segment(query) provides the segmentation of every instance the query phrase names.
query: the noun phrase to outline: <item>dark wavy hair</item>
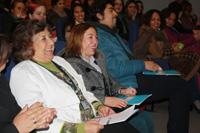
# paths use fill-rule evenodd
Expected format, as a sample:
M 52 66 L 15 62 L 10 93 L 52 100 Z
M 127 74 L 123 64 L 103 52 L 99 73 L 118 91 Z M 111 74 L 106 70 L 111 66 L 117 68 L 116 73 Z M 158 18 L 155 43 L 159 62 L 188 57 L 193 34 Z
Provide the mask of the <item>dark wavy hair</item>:
M 72 28 L 69 38 L 67 46 L 65 50 L 65 56 L 68 57 L 79 57 L 81 54 L 82 42 L 84 34 L 89 28 L 94 28 L 96 31 L 96 29 L 93 25 L 86 23 L 83 23 L 76 25 Z
M 175 11 L 170 9 L 171 8 L 166 8 L 161 11 L 161 16 L 162 22 L 161 26 L 163 29 L 166 25 L 166 23 L 165 19 L 169 17 L 171 17 L 169 16 L 173 13 L 176 15 L 176 12 Z M 177 21 L 177 16 L 176 16 L 176 20 L 174 21 Z
M 11 46 L 11 43 L 8 37 L 2 34 L 0 34 L 0 65 L 5 64 L 8 59 L 11 53 L 11 48 L 12 50 Z
M 104 11 L 107 5 L 109 4 L 113 6 L 114 6 L 113 0 L 100 0 L 102 1 L 98 1 L 97 3 L 95 12 L 93 18 L 95 19 L 92 21 L 98 21 L 99 20 L 96 16 L 97 13 L 99 13 L 103 15 L 104 13 Z
M 152 10 L 149 10 L 145 13 L 142 21 L 143 23 L 144 24 L 148 26 L 150 26 L 150 23 L 153 13 L 157 13 L 160 17 L 161 20 L 161 14 L 159 10 L 155 9 L 150 9 Z
M 17 61 L 21 61 L 30 59 L 34 56 L 34 52 L 32 39 L 34 35 L 45 30 L 47 28 L 49 28 L 47 24 L 44 21 L 40 22 L 37 20 L 27 20 L 25 21 L 24 21 L 16 27 L 16 28 L 13 35 L 13 52 L 14 56 Z

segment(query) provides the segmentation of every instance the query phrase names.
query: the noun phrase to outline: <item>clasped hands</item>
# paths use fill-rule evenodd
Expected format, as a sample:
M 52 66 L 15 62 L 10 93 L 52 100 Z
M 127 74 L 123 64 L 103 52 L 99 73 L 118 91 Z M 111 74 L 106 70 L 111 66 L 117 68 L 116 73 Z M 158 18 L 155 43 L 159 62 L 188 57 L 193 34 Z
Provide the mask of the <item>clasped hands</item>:
M 13 123 L 20 133 L 26 133 L 30 132 L 35 129 L 41 129 L 48 128 L 50 123 L 52 122 L 56 115 L 56 110 L 52 108 L 50 108 L 44 107 L 42 103 L 38 102 L 35 103 L 29 107 L 26 104 L 23 108 L 15 117 L 13 121 Z

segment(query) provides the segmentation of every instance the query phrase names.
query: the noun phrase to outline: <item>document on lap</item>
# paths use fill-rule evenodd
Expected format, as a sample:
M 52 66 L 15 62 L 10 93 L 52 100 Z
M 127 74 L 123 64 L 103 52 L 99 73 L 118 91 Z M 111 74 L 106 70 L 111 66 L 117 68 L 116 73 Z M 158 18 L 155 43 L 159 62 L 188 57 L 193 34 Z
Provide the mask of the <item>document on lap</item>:
M 157 71 L 153 71 L 145 70 L 143 73 L 143 75 L 160 75 L 173 76 L 180 76 L 181 74 L 181 73 L 175 70 L 169 70 Z
M 149 94 L 147 95 L 137 95 L 130 97 L 124 96 L 122 95 L 116 97 L 126 100 L 124 101 L 127 101 L 127 104 L 130 105 L 139 105 L 152 95 L 153 94 Z
M 98 124 L 107 125 L 117 123 L 125 121 L 131 116 L 134 114 L 139 110 L 134 108 L 136 107 L 134 105 L 130 107 L 123 111 L 119 113 L 113 114 L 109 116 L 105 117 L 96 118 L 96 120 L 100 123 Z

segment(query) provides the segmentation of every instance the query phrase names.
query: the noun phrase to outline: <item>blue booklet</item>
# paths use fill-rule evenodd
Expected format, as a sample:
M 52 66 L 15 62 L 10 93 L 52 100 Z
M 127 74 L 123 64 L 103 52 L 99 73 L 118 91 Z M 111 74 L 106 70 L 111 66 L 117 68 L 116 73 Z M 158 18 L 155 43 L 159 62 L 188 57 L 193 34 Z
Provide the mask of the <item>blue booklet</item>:
M 156 71 L 152 71 L 146 70 L 142 73 L 145 75 L 163 75 L 170 76 L 168 75 L 180 76 L 181 74 L 181 73 L 175 70 L 170 70 Z
M 116 97 L 126 100 L 128 105 L 139 105 L 152 95 L 153 94 L 148 94 L 150 95 L 137 95 L 129 97 L 121 95 Z

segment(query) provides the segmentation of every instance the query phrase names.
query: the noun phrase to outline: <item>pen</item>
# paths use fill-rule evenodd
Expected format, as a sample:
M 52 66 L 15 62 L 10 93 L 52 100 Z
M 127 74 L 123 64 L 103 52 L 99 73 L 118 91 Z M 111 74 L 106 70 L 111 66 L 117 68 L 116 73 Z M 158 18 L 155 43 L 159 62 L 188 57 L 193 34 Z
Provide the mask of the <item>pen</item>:
M 109 117 L 107 122 L 106 123 L 107 126 L 110 122 L 111 118 L 111 117 Z

